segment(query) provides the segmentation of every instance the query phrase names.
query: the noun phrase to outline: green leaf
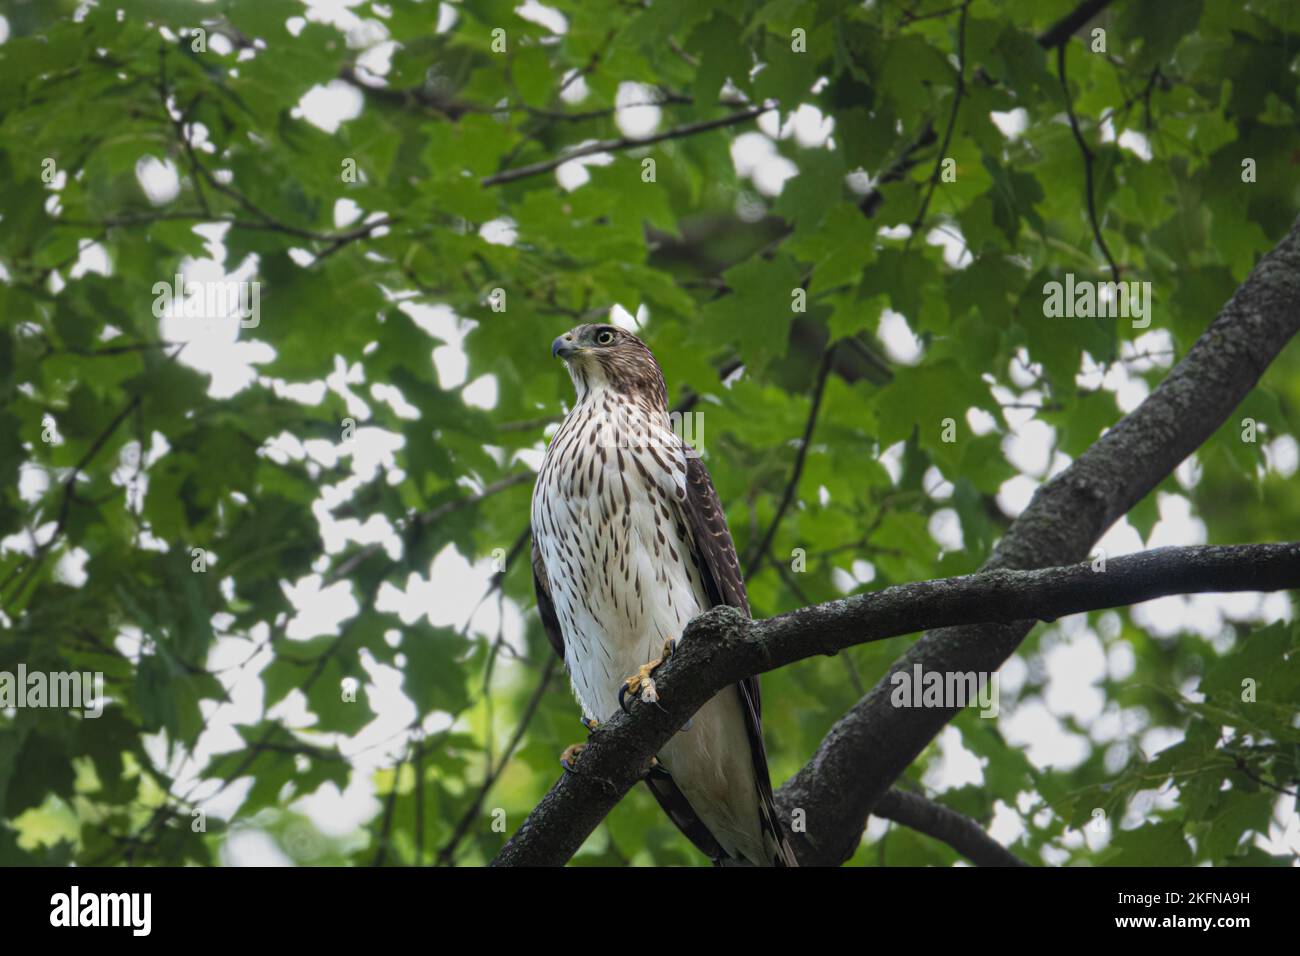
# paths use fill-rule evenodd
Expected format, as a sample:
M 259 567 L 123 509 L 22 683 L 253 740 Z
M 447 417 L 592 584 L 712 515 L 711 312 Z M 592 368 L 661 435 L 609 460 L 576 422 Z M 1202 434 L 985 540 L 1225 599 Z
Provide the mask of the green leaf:
M 426 625 L 420 625 L 406 630 L 403 637 L 401 649 L 406 658 L 403 681 L 403 688 L 422 715 L 437 710 L 455 714 L 467 706 L 470 700 L 461 671 L 459 658 L 467 652 L 468 647 L 465 641 L 448 628 L 433 628 Z
M 1183 835 L 1181 825 L 1175 822 L 1146 823 L 1135 829 L 1119 831 L 1113 839 L 1106 856 L 1106 863 L 1111 866 L 1145 866 L 1160 865 L 1169 866 L 1188 865 L 1191 861 L 1191 851 Z
M 788 256 L 778 255 L 769 262 L 750 260 L 723 274 L 731 293 L 705 306 L 702 317 L 703 335 L 710 344 L 735 346 L 746 364 L 758 369 L 784 351 L 790 325 L 793 318 L 794 292 L 799 289 L 800 277 L 793 261 Z
M 555 73 L 544 50 L 535 46 L 528 46 L 519 50 L 511 64 L 513 78 L 521 99 L 528 105 L 539 108 L 547 106 L 552 98 L 555 88 Z

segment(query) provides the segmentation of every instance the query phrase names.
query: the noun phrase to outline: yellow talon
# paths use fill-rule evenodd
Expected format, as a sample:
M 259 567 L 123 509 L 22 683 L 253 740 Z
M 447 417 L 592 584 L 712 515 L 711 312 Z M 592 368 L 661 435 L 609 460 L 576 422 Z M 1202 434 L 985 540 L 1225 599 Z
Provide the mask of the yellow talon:
M 665 643 L 661 657 L 641 666 L 637 673 L 626 679 L 620 693 L 620 705 L 626 710 L 625 698 L 629 696 L 638 698 L 644 703 L 656 703 L 659 699 L 655 682 L 651 674 L 674 652 L 675 642 L 670 637 Z

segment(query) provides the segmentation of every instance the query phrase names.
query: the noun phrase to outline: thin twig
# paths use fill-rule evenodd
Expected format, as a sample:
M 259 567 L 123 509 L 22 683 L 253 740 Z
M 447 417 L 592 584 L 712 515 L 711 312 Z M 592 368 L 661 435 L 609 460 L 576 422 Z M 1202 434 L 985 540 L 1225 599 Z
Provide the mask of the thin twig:
M 1112 0 L 1086 0 L 1079 6 L 1056 22 L 1037 38 L 1039 45 L 1045 49 L 1060 48 L 1075 32 L 1109 5 Z
M 952 107 L 943 139 L 935 160 L 935 165 L 923 200 L 913 221 L 912 226 L 904 246 L 906 250 L 922 226 L 932 198 L 940 178 L 942 169 L 954 131 L 961 103 L 965 93 L 965 81 L 966 59 L 965 53 L 966 29 L 970 0 L 962 4 L 958 30 L 958 69 Z
M 390 843 L 391 828 L 399 787 L 402 768 L 409 760 L 412 752 L 410 743 L 407 751 L 394 768 L 392 784 L 385 803 L 385 807 L 380 832 L 378 836 L 376 853 L 370 866 L 375 867 L 383 866 L 386 859 Z
M 810 410 L 792 471 L 776 513 L 759 543 L 752 551 L 745 569 L 745 578 L 750 577 L 757 569 L 768 552 L 776 532 L 792 500 L 800 479 L 815 427 L 825 387 L 831 367 L 835 346 L 831 345 L 823 354 L 815 385 Z
M 1113 280 L 1118 282 L 1120 278 L 1120 268 L 1116 263 L 1103 237 L 1096 211 L 1093 177 L 1093 155 L 1082 134 L 1073 106 L 1066 75 L 1066 46 L 1063 44 L 1057 48 L 1058 73 L 1071 129 L 1083 156 L 1084 162 L 1086 201 L 1088 215 L 1094 237 L 1110 268 Z
M 478 503 L 493 495 L 535 478 L 533 471 L 524 471 L 500 479 L 485 486 L 481 492 L 447 501 L 428 512 L 411 517 L 411 522 L 425 527 L 434 524 L 450 513 Z M 356 567 L 383 549 L 382 542 L 375 542 L 363 548 L 345 560 L 325 578 L 322 586 L 327 587 L 349 576 Z
M 614 139 L 594 142 L 577 148 L 561 156 L 508 170 L 486 177 L 480 183 L 485 188 L 510 182 L 551 171 L 570 161 L 595 154 L 642 147 L 665 141 L 683 138 L 699 133 L 740 124 L 752 120 L 776 107 L 767 103 L 723 117 L 677 127 L 646 137 L 637 138 L 624 136 Z
M 521 741 L 538 709 L 560 660 L 552 655 L 548 660 L 510 740 L 496 767 L 489 772 L 470 804 L 460 818 L 449 840 L 439 852 L 435 864 L 439 866 L 450 865 L 453 861 L 456 850 L 467 834 L 487 795 L 500 777 Z

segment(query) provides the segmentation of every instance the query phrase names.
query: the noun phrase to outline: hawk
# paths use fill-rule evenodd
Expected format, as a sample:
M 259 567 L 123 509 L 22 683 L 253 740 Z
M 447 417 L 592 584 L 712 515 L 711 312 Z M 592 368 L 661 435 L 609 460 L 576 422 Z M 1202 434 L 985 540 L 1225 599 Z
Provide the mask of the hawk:
M 550 642 L 568 665 L 572 686 L 589 728 L 615 715 L 628 691 L 654 701 L 654 654 L 667 655 L 690 619 L 721 603 L 749 613 L 746 591 L 724 513 L 704 464 L 670 427 L 664 377 L 650 349 L 637 336 L 611 325 L 581 325 L 553 340 L 552 355 L 565 360 L 577 397 L 552 440 L 534 486 L 531 507 L 534 583 L 540 615 Z M 797 866 L 777 820 L 763 743 L 758 679 L 750 678 L 724 690 L 707 702 L 661 751 L 646 782 L 663 809 L 697 847 L 719 865 Z

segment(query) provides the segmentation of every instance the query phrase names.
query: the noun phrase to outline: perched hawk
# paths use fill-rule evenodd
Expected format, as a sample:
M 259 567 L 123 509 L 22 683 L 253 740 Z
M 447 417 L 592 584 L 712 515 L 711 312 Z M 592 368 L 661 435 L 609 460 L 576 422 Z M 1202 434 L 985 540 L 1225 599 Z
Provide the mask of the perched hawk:
M 531 511 L 535 587 L 540 614 L 551 643 L 567 663 L 575 693 L 589 725 L 613 717 L 629 689 L 653 700 L 652 669 L 690 620 L 712 606 L 727 604 L 749 614 L 745 587 L 723 511 L 704 464 L 670 428 L 664 377 L 650 349 L 632 334 L 608 325 L 582 325 L 554 340 L 551 353 L 566 361 L 578 399 L 550 443 L 534 488 Z M 719 864 L 797 865 L 777 822 L 763 743 L 758 679 L 750 678 L 717 694 L 658 754 L 658 767 L 645 781 L 663 808 L 695 845 Z

